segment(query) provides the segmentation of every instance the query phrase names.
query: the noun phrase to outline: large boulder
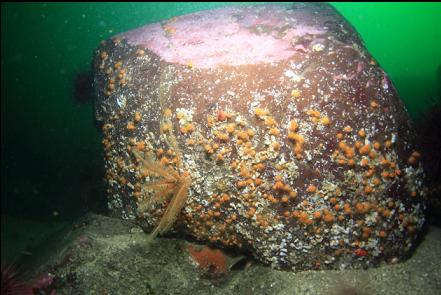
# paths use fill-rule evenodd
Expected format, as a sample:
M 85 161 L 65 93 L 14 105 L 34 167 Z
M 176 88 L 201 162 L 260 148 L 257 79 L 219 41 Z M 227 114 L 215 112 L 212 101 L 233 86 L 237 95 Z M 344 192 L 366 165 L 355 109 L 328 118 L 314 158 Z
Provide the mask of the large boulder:
M 233 6 L 191 14 L 144 26 L 103 41 L 94 56 L 96 104 L 96 119 L 102 123 L 110 210 L 116 216 L 136 221 L 154 236 L 168 232 L 180 232 L 203 242 L 235 249 L 250 250 L 257 259 L 276 268 L 297 270 L 372 266 L 384 261 L 395 262 L 404 258 L 413 245 L 424 222 L 424 196 L 419 152 L 415 150 L 411 123 L 404 107 L 386 74 L 368 52 L 356 31 L 337 11 L 327 4 L 272 4 L 264 5 Z

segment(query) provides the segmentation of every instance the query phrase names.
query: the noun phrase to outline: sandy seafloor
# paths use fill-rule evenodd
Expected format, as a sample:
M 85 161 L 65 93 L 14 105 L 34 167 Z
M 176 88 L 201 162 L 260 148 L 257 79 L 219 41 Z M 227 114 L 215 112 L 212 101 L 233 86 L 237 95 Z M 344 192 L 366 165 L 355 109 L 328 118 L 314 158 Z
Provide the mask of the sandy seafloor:
M 2 217 L 2 256 L 11 256 L 18 253 L 25 253 L 29 273 L 39 273 L 48 271 L 55 275 L 56 279 L 50 288 L 56 289 L 56 294 L 332 294 L 441 294 L 441 227 L 428 226 L 427 232 L 411 258 L 402 263 L 363 270 L 287 272 L 274 270 L 257 262 L 249 260 L 240 267 L 236 266 L 225 275 L 217 278 L 208 278 L 199 271 L 187 250 L 189 242 L 171 238 L 158 238 L 146 247 L 147 235 L 131 224 L 120 220 L 94 214 L 90 214 L 72 223 L 60 223 L 46 224 Z

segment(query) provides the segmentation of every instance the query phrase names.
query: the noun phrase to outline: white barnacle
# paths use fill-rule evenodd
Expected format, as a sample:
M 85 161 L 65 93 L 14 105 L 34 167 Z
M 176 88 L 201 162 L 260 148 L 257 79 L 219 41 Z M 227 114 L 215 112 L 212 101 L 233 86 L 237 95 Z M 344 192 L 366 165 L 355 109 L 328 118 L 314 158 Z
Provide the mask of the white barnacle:
M 325 47 L 323 44 L 319 43 L 316 43 L 318 44 L 314 44 L 312 47 L 312 50 L 316 52 L 322 51 Z
M 392 134 L 391 142 L 394 143 L 396 142 L 397 138 L 397 134 L 395 133 Z
M 127 100 L 125 96 L 121 95 L 122 96 L 118 96 L 116 100 L 117 103 L 120 108 L 125 108 Z
M 193 121 L 193 117 L 194 111 L 190 109 L 181 108 L 177 108 L 176 111 L 178 115 L 178 118 L 180 126 L 183 127 L 185 124 Z
M 290 78 L 295 82 L 296 82 L 296 83 L 301 81 L 302 77 L 296 74 L 291 70 L 286 70 L 284 74 L 286 74 L 284 75 Z

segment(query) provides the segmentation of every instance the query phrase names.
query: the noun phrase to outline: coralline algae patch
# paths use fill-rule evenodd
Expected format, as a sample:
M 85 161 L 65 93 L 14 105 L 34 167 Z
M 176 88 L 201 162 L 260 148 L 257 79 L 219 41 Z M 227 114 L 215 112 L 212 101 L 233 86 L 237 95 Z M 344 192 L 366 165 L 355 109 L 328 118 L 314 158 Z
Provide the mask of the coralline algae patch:
M 235 18 L 249 24 L 253 18 L 270 26 L 279 26 L 285 9 L 289 23 L 301 22 L 306 27 L 314 27 L 316 31 L 290 35 L 290 56 L 268 62 L 261 60 L 239 65 L 227 59 L 209 66 L 198 61 L 183 63 L 171 61 L 141 41 L 147 38 L 145 27 L 116 37 L 102 42 L 95 55 L 96 118 L 103 123 L 104 144 L 110 209 L 115 216 L 138 221 L 147 231 L 162 234 L 171 229 L 188 234 L 203 242 L 218 246 L 250 250 L 257 259 L 276 268 L 298 270 L 373 266 L 383 261 L 394 262 L 401 260 L 408 253 L 424 222 L 424 192 L 421 181 L 423 173 L 419 162 L 420 154 L 414 149 L 412 129 L 407 115 L 386 75 L 367 52 L 355 31 L 346 22 L 344 32 L 332 24 L 343 19 L 326 4 L 298 5 L 292 7 L 283 5 L 249 6 L 219 10 L 223 13 L 234 11 Z M 179 26 L 171 28 L 163 24 L 146 26 L 161 31 L 165 39 L 179 34 Z M 202 21 L 218 14 L 213 12 L 196 14 L 195 31 L 205 29 Z M 279 11 L 275 20 L 267 16 L 262 17 L 263 6 Z M 188 23 L 192 19 L 190 14 L 183 19 Z M 318 12 L 327 11 L 323 18 Z M 213 24 L 206 25 L 212 30 Z
M 118 37 L 126 39 L 129 44 L 144 46 L 160 56 L 167 62 L 185 64 L 190 61 L 196 66 L 202 68 L 207 68 L 222 64 L 234 65 L 256 64 L 266 62 L 276 62 L 293 56 L 298 48 L 292 46 L 293 40 L 325 33 L 327 29 L 317 26 L 312 20 L 306 20 L 302 9 L 287 9 L 283 6 L 273 5 L 263 5 L 259 7 L 255 6 L 227 7 L 222 9 L 210 10 L 172 18 L 164 22 L 147 25 L 131 31 L 118 35 Z

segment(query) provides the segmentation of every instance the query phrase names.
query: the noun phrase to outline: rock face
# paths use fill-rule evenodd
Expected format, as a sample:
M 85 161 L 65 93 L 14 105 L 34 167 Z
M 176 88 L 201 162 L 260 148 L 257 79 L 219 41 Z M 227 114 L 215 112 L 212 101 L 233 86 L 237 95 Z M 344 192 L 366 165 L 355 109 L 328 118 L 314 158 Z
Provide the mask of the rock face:
M 96 119 L 102 122 L 110 208 L 114 215 L 133 220 L 155 234 L 164 234 L 170 229 L 219 246 L 250 250 L 257 259 L 276 268 L 296 270 L 374 266 L 384 261 L 399 261 L 408 253 L 424 222 L 424 195 L 421 183 L 422 171 L 419 161 L 420 154 L 414 149 L 412 128 L 407 114 L 387 76 L 367 51 L 355 30 L 328 4 L 271 5 L 234 6 L 177 17 L 118 35 L 102 43 L 95 53 Z

